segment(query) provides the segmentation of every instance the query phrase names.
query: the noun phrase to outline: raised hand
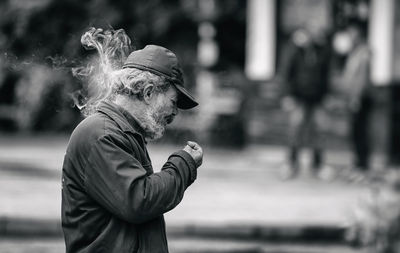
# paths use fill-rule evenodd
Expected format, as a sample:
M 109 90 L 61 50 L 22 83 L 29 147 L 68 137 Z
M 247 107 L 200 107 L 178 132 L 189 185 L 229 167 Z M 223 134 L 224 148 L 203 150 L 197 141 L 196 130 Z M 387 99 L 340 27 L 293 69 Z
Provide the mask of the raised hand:
M 203 151 L 200 145 L 195 142 L 189 141 L 188 141 L 186 146 L 182 149 L 185 151 L 190 154 L 195 161 L 197 167 L 198 167 L 202 164 L 203 158 Z

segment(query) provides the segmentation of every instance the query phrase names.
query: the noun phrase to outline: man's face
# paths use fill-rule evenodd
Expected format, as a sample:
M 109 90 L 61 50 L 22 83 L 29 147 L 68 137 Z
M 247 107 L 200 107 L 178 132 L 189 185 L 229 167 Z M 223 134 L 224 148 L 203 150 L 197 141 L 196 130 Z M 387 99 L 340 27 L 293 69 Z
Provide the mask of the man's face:
M 156 134 L 157 136 L 164 133 L 166 125 L 171 123 L 176 115 L 178 114 L 177 102 L 178 96 L 176 88 L 171 85 L 166 92 L 155 93 L 151 100 L 150 109 L 150 114 L 154 121 L 157 125 L 157 129 L 162 132 Z

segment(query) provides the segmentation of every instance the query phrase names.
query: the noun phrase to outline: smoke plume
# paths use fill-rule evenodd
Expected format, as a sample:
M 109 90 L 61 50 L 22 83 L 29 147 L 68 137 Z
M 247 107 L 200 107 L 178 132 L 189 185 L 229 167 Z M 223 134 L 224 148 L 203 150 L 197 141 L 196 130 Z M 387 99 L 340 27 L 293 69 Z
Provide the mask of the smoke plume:
M 72 68 L 72 74 L 77 78 L 82 81 L 84 86 L 82 90 L 75 92 L 72 96 L 76 105 L 82 112 L 86 116 L 94 112 L 100 102 L 110 97 L 112 91 L 113 77 L 113 72 L 121 68 L 129 53 L 134 49 L 131 44 L 131 41 L 123 29 L 115 30 L 105 30 L 92 27 L 81 36 L 81 45 L 87 50 L 95 50 L 96 54 L 88 60 L 88 62 L 83 66 Z

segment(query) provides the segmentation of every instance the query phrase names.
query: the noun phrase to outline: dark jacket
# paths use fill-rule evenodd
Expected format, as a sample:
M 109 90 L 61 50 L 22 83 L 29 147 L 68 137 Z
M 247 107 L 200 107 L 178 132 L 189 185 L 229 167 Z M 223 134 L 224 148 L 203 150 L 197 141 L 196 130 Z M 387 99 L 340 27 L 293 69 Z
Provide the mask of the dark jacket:
M 282 60 L 280 66 L 279 73 L 286 85 L 287 93 L 292 96 L 300 102 L 315 104 L 320 103 L 328 92 L 329 82 L 329 48 L 326 46 L 313 43 L 308 46 L 302 47 L 295 44 L 294 42 L 290 41 L 284 49 Z
M 112 103 L 103 103 L 95 114 L 82 121 L 72 133 L 64 159 L 62 181 L 62 226 L 68 253 L 82 252 L 111 253 L 140 252 L 163 253 L 168 251 L 163 213 L 172 209 L 182 200 L 185 190 L 196 178 L 196 169 L 195 162 L 189 154 L 182 150 L 172 154 L 159 173 L 154 173 L 143 136 L 142 130 L 134 119 L 123 109 Z

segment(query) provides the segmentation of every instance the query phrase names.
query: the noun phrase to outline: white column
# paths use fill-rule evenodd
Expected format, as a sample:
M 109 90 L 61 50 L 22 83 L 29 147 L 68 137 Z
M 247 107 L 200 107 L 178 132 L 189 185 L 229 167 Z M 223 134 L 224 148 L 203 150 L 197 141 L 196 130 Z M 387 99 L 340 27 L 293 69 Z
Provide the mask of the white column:
M 371 75 L 371 81 L 376 85 L 387 85 L 392 81 L 393 75 L 393 46 L 394 20 L 395 0 L 371 0 L 371 11 L 369 27 L 369 44 L 372 50 Z
M 276 41 L 276 4 L 275 0 L 248 0 L 247 5 L 247 24 L 246 59 L 245 71 L 248 79 L 264 81 L 273 78 L 275 74 Z

